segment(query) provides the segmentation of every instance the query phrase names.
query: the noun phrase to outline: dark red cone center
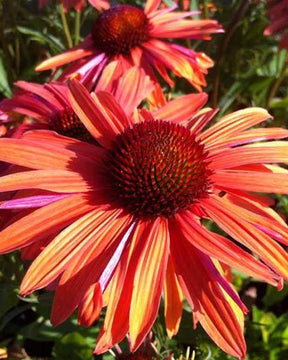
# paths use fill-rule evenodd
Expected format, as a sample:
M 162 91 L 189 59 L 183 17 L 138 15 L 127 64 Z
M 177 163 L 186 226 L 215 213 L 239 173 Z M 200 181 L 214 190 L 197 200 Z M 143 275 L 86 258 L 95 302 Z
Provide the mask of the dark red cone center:
M 101 13 L 94 23 L 92 31 L 92 36 L 95 44 L 98 49 L 106 53 L 107 55 L 112 56 L 118 54 L 129 55 L 132 48 L 148 40 L 149 36 L 149 25 L 148 20 L 145 14 L 141 9 L 128 5 L 118 5 Z
M 112 195 L 115 201 L 136 217 L 141 218 L 163 216 L 168 217 L 173 216 L 179 209 L 187 209 L 198 199 L 206 196 L 211 185 L 209 178 L 211 173 L 207 166 L 207 152 L 205 152 L 204 147 L 185 127 L 168 122 L 155 120 L 139 123 L 128 129 L 117 137 L 109 154 L 108 160 L 105 164 L 112 186 Z
M 94 142 L 95 140 L 87 130 L 79 118 L 71 108 L 67 107 L 67 108 L 60 112 L 60 111 L 53 117 L 50 119 L 49 124 L 50 128 L 60 134 L 69 137 L 75 138 L 82 141 L 90 142 Z

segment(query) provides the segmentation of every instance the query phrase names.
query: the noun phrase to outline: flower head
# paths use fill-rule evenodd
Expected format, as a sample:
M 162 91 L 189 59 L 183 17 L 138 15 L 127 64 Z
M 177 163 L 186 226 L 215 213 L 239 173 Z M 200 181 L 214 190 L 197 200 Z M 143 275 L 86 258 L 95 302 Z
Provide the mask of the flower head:
M 204 76 L 213 64 L 212 60 L 203 53 L 198 53 L 182 46 L 159 40 L 163 38 L 171 39 L 175 38 L 184 39 L 211 39 L 209 34 L 222 32 L 222 27 L 214 20 L 193 20 L 188 17 L 199 12 L 174 12 L 175 7 L 159 10 L 160 0 L 147 1 L 144 10 L 130 5 L 118 5 L 104 11 L 96 19 L 91 32 L 80 45 L 59 55 L 48 59 L 41 63 L 35 70 L 41 71 L 69 64 L 61 78 L 66 78 L 76 72 L 82 76 L 82 82 L 89 86 L 93 86 L 100 73 L 104 72 L 106 76 L 116 78 L 132 66 L 136 65 L 144 69 L 157 83 L 157 79 L 153 69 L 155 69 L 168 84 L 172 86 L 174 81 L 167 74 L 167 69 L 171 70 L 174 74 L 185 78 L 199 90 L 206 85 Z M 106 67 L 111 61 L 116 63 L 117 72 L 111 74 L 111 69 Z M 160 85 L 157 92 L 161 92 Z M 159 100 L 159 95 L 154 98 Z
M 50 129 L 62 135 L 94 143 L 94 139 L 90 134 L 74 111 L 71 104 L 68 94 L 68 88 L 67 84 L 58 82 L 53 82 L 42 85 L 35 83 L 31 83 L 24 81 L 19 81 L 15 83 L 18 89 L 12 98 L 3 100 L 0 104 L 0 124 L 9 124 L 12 129 L 6 136 L 19 137 L 26 131 L 34 129 Z M 137 105 L 149 95 L 153 89 L 153 85 L 149 77 L 145 75 L 144 71 L 132 67 L 119 79 L 120 81 L 116 84 L 100 77 L 99 81 L 96 88 L 96 92 L 102 90 L 109 90 L 124 107 L 128 116 Z M 30 123 L 23 124 L 19 119 L 22 115 L 30 118 Z M 129 103 L 127 99 L 129 93 Z
M 288 193 L 287 171 L 274 163 L 288 163 L 286 141 L 265 141 L 288 137 L 288 130 L 278 128 L 258 129 L 253 127 L 271 117 L 265 110 L 257 108 L 241 110 L 221 119 L 207 130 L 203 130 L 216 112 L 210 109 L 200 110 L 207 98 L 205 94 L 192 94 L 179 98 L 152 112 L 143 109 L 128 117 L 111 94 L 104 92 L 90 93 L 76 80 L 71 80 L 71 104 L 76 114 L 101 147 L 41 130 L 28 132 L 20 139 L 0 139 L 0 160 L 31 169 L 2 177 L 0 183 L 0 191 L 27 189 L 49 190 L 60 197 L 44 205 L 36 195 L 34 202 L 39 208 L 15 221 L 1 232 L 0 253 L 25 247 L 49 237 L 49 242 L 28 270 L 21 287 L 21 294 L 26 295 L 59 279 L 51 317 L 52 324 L 62 323 L 77 307 L 80 324 L 89 325 L 98 317 L 103 306 L 107 306 L 104 324 L 95 351 L 100 354 L 119 342 L 129 333 L 132 352 L 139 347 L 149 332 L 156 318 L 162 293 L 164 292 L 166 325 L 169 336 L 177 333 L 181 316 L 184 295 L 193 309 L 194 326 L 199 321 L 210 336 L 224 351 L 240 358 L 245 357 L 245 343 L 243 335 L 243 313 L 248 311 L 225 277 L 221 262 L 280 288 L 284 279 L 288 279 L 287 265 L 288 257 L 279 243 L 288 244 L 288 226 L 270 207 L 272 201 L 256 193 L 271 192 Z M 226 232 L 233 240 L 207 230 L 201 219 L 210 219 Z M 27 200 L 18 198 L 18 205 Z M 9 201 L 0 206 L 9 207 Z

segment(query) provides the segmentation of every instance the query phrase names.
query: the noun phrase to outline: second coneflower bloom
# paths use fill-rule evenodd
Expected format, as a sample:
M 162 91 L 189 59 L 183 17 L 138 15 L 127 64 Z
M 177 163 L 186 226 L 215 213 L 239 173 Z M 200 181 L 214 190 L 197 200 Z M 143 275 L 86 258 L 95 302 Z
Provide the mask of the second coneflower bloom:
M 0 252 L 3 253 L 31 245 L 49 237 L 49 242 L 28 270 L 21 287 L 21 294 L 26 295 L 58 280 L 51 320 L 55 325 L 65 321 L 77 307 L 80 324 L 91 325 L 99 315 L 103 306 L 107 306 L 105 321 L 96 346 L 96 353 L 105 352 L 129 334 L 131 350 L 135 351 L 145 339 L 156 318 L 162 294 L 164 293 L 166 326 L 170 337 L 178 331 L 184 295 L 193 309 L 194 326 L 199 321 L 211 338 L 226 352 L 239 358 L 244 358 L 246 349 L 243 333 L 243 314 L 246 308 L 223 274 L 223 263 L 280 288 L 288 275 L 287 267 L 288 257 L 280 243 L 288 245 L 288 229 L 284 221 L 270 208 L 271 200 L 256 193 L 288 193 L 287 171 L 274 163 L 288 163 L 287 141 L 275 140 L 287 137 L 288 131 L 280 128 L 258 129 L 254 126 L 271 117 L 265 110 L 258 108 L 242 110 L 222 118 L 216 124 L 204 131 L 216 111 L 201 108 L 206 102 L 206 94 L 188 95 L 177 99 L 152 112 L 143 109 L 128 117 L 111 94 L 103 92 L 91 95 L 76 79 L 71 81 L 71 104 L 76 114 L 101 147 L 40 130 L 26 133 L 22 139 L 0 139 L 0 160 L 30 169 L 1 177 L 0 191 L 28 189 L 49 190 L 60 197 L 52 203 L 44 205 L 35 195 L 33 201 L 39 208 L 15 221 L 1 232 Z M 212 220 L 230 236 L 231 240 L 209 230 L 202 224 L 205 219 Z M 10 206 L 8 201 L 0 206 Z
M 68 94 L 68 87 L 66 83 L 54 82 L 43 84 L 32 83 L 24 81 L 19 81 L 14 84 L 18 88 L 13 97 L 0 102 L 0 124 L 8 124 L 12 130 L 6 136 L 19 137 L 25 132 L 34 129 L 47 129 L 55 131 L 60 134 L 66 136 L 89 142 L 96 141 L 87 130 L 72 108 Z M 129 116 L 139 104 L 143 100 L 153 91 L 153 85 L 149 77 L 145 75 L 144 71 L 133 66 L 121 77 L 117 83 L 113 83 L 106 78 L 100 77 L 95 90 L 96 92 L 105 90 L 111 92 L 119 103 L 125 105 L 125 112 Z M 26 117 L 26 124 L 22 124 L 18 119 L 21 115 Z
M 214 20 L 193 20 L 189 17 L 196 12 L 174 12 L 175 7 L 159 10 L 161 1 L 155 0 L 146 2 L 145 10 L 129 5 L 117 5 L 102 12 L 95 21 L 91 32 L 79 46 L 64 53 L 45 60 L 35 69 L 39 71 L 55 68 L 69 64 L 62 77 L 66 77 L 76 72 L 82 76 L 82 82 L 89 86 L 93 85 L 100 73 L 105 70 L 108 63 L 115 61 L 112 78 L 118 76 L 134 65 L 141 67 L 156 81 L 155 69 L 169 85 L 173 85 L 173 80 L 168 76 L 167 69 L 172 71 L 177 76 L 184 77 L 199 90 L 206 85 L 205 76 L 209 67 L 213 66 L 212 60 L 203 53 L 196 52 L 185 47 L 168 42 L 161 39 L 210 39 L 210 33 L 222 32 L 222 27 Z M 106 71 L 111 73 L 111 68 Z

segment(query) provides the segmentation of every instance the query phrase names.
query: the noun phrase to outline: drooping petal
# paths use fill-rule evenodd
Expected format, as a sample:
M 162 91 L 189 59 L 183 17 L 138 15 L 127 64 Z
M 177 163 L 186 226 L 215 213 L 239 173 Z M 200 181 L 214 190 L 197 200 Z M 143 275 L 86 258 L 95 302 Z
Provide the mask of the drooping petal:
M 55 236 L 53 233 L 52 235 L 50 235 L 21 249 L 21 259 L 24 260 L 28 260 L 30 261 L 35 259 L 44 249 Z
M 50 88 L 45 85 L 24 81 L 18 81 L 14 83 L 14 85 L 23 90 L 30 93 L 37 94 L 37 97 L 34 98 L 34 101 L 37 100 L 38 95 L 40 97 L 57 108 L 63 108 L 63 103 L 59 101 L 59 99 L 48 89 Z M 59 84 L 57 85 L 62 87 L 62 91 L 66 88 L 64 84 L 62 86 Z M 50 87 L 53 88 L 54 83 L 51 83 Z
M 229 193 L 225 198 L 221 198 L 221 203 L 225 203 L 225 208 L 237 215 L 244 220 L 247 221 L 261 230 L 262 230 L 283 244 L 288 245 L 288 227 L 281 217 L 277 216 L 275 218 L 275 210 L 268 208 L 266 212 L 264 206 L 259 206 L 255 201 L 245 198 L 245 196 L 239 196 Z
M 100 231 L 103 224 L 111 219 L 115 216 L 116 210 L 112 211 L 108 209 L 108 205 L 98 206 L 97 208 L 75 221 L 61 232 L 55 238 L 36 259 L 32 264 L 26 274 L 21 285 L 21 294 L 26 295 L 37 289 L 45 287 L 62 273 L 65 269 L 70 260 L 74 258 L 80 251 L 82 249 L 94 240 L 95 235 Z
M 82 215 L 93 209 L 95 206 L 88 196 L 76 194 L 67 198 L 57 201 L 42 208 L 38 209 L 16 221 L 0 232 L 0 253 L 4 253 L 15 250 L 28 245 L 54 232 L 63 228 L 75 220 Z
M 165 306 L 164 310 L 167 333 L 170 338 L 177 334 L 179 328 L 182 315 L 183 300 L 183 296 L 182 291 L 176 276 L 173 262 L 170 256 L 169 256 L 165 281 L 164 286 L 164 296 Z
M 192 215 L 188 210 L 184 212 L 176 215 L 176 219 L 179 223 L 181 227 L 181 230 L 188 241 L 204 253 L 221 261 L 250 275 L 265 281 L 274 285 L 278 284 L 277 279 L 279 278 L 269 268 L 260 262 L 229 240 L 215 233 L 209 231 L 199 223 L 197 223 Z M 203 206 L 205 212 L 207 207 Z
M 180 227 L 174 225 L 174 228 L 170 227 L 171 235 L 171 252 L 177 275 L 185 296 L 193 310 L 194 320 L 195 324 L 199 320 L 204 329 L 215 342 L 220 347 L 226 352 L 234 356 L 241 358 L 245 358 L 246 347 L 242 329 L 230 303 L 233 300 L 227 301 L 220 287 L 220 282 L 224 280 L 217 271 L 209 257 L 199 251 L 195 248 L 178 231 Z M 231 295 L 234 290 L 231 289 Z
M 91 285 L 84 296 L 79 306 L 78 315 L 78 324 L 88 327 L 92 326 L 95 321 L 99 318 L 102 308 L 103 303 L 102 294 L 101 288 L 98 282 Z
M 88 243 L 69 263 L 61 278 L 55 295 L 51 317 L 51 322 L 55 325 L 59 324 L 66 320 L 81 302 L 86 292 L 91 285 L 99 280 L 102 273 L 105 269 L 109 261 L 129 227 L 131 220 L 130 215 L 124 215 L 120 209 L 112 217 L 103 223 L 101 230 L 94 234 L 93 241 Z M 76 287 L 77 291 L 75 292 Z
M 131 300 L 129 319 L 129 330 L 131 345 L 131 351 L 135 351 L 140 345 L 151 328 L 156 318 L 163 288 L 168 257 L 169 241 L 168 223 L 166 219 L 157 218 L 154 223 L 151 229 L 146 242 L 143 246 L 142 253 L 137 266 L 134 279 L 134 287 Z
M 202 130 L 211 120 L 217 113 L 219 109 L 204 108 L 195 114 L 188 123 L 187 127 L 193 134 L 201 136 L 202 135 L 199 135 Z
M 240 206 L 249 210 L 268 217 L 269 219 L 276 220 L 277 224 L 280 224 L 286 228 L 287 228 L 287 225 L 283 218 L 274 210 L 271 207 L 275 205 L 275 201 L 269 197 L 263 196 L 265 195 L 253 194 L 237 190 L 231 191 L 230 189 L 229 194 L 226 195 L 229 200 L 230 201 L 236 204 L 240 204 Z M 281 229 L 277 230 L 281 233 Z
M 123 71 L 120 60 L 117 57 L 116 59 L 110 62 L 105 66 L 94 90 L 96 92 L 100 90 L 109 92 L 113 92 L 112 89 L 114 90 L 115 80 L 117 81 L 123 74 Z
M 193 75 L 193 70 L 188 60 L 183 56 L 175 51 L 167 44 L 161 41 L 153 39 L 148 42 L 143 44 L 143 45 L 151 54 L 155 58 L 165 64 L 165 66 L 174 72 L 178 76 L 183 77 L 188 79 L 192 79 Z
M 129 318 L 130 304 L 134 285 L 134 277 L 138 262 L 142 253 L 142 244 L 147 238 L 151 228 L 151 224 L 144 222 L 138 222 L 131 236 L 130 246 L 125 249 L 109 285 L 109 293 L 107 309 L 104 324 L 96 344 L 95 353 L 100 354 L 105 352 L 121 341 L 129 331 Z
M 216 198 L 203 200 L 206 211 L 211 219 L 217 224 L 228 234 L 251 250 L 255 254 L 258 256 L 276 272 L 286 279 L 288 279 L 288 256 L 284 249 L 273 240 L 266 234 L 262 232 L 249 223 L 242 219 L 238 215 L 231 212 L 231 208 L 226 208 L 225 203 L 221 199 L 214 197 Z

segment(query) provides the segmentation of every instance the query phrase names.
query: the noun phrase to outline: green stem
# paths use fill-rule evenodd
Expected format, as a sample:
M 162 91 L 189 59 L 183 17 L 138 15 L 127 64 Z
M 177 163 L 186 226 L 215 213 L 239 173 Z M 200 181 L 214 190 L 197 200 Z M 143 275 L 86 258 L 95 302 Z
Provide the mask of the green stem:
M 81 13 L 77 11 L 75 17 L 75 40 L 74 38 L 75 45 L 78 45 L 80 40 L 80 27 Z
M 239 24 L 239 23 L 244 16 L 250 6 L 250 2 L 246 0 L 242 0 L 238 8 L 232 17 L 231 21 L 227 27 L 225 35 L 219 47 L 217 59 L 216 60 L 215 73 L 212 96 L 212 107 L 214 108 L 218 106 L 219 96 L 220 79 L 221 71 L 221 67 L 223 60 L 230 41 Z
M 267 107 L 270 107 L 273 99 L 277 93 L 278 90 L 282 82 L 285 78 L 287 74 L 288 67 L 288 63 L 286 61 L 286 64 L 283 69 L 280 75 L 272 86 L 269 92 L 268 98 L 267 101 Z
M 204 0 L 203 7 L 203 15 L 205 19 L 208 19 L 209 17 L 209 13 L 208 2 L 205 0 Z
M 73 44 L 70 31 L 69 28 L 66 16 L 66 13 L 65 15 L 63 4 L 61 4 L 59 5 L 60 9 L 61 18 L 63 26 L 63 27 L 67 42 L 69 48 L 70 48 L 74 45 Z

